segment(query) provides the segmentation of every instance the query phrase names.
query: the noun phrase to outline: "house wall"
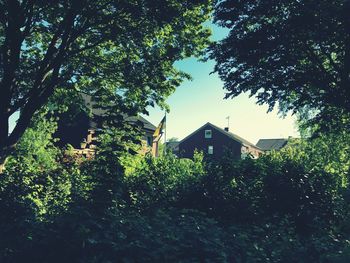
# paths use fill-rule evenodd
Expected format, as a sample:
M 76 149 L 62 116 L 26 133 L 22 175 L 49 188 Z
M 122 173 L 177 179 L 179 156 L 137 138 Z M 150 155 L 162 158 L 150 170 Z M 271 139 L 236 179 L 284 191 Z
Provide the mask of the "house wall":
M 251 146 L 243 146 L 242 148 L 241 157 L 244 158 L 248 156 L 250 156 L 256 159 L 257 158 L 258 158 L 264 153 L 263 151 Z
M 142 136 L 141 143 L 141 149 L 139 153 L 143 155 L 152 151 L 153 141 L 153 135 L 154 131 L 148 130 L 144 130 L 144 135 Z
M 215 159 L 220 159 L 227 151 L 233 156 L 237 158 L 241 158 L 241 143 L 233 140 L 209 125 L 206 125 L 203 127 L 194 134 L 193 134 L 184 141 L 180 142 L 179 147 L 179 153 L 180 157 L 185 158 L 193 158 L 194 151 L 196 149 L 203 152 L 207 156 L 211 156 Z M 212 138 L 205 138 L 205 130 L 212 130 Z M 208 146 L 213 146 L 213 155 L 208 154 Z

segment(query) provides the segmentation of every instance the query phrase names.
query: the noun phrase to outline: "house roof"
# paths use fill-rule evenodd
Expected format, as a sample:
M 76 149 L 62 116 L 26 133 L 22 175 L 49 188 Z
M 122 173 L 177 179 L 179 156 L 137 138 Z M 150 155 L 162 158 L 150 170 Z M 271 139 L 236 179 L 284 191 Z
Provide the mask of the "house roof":
M 282 148 L 287 144 L 288 140 L 289 139 L 280 138 L 278 139 L 261 139 L 257 142 L 256 146 L 257 146 L 263 150 L 266 151 L 274 150 L 278 150 Z
M 97 117 L 102 117 L 106 115 L 108 111 L 105 109 L 100 108 L 95 106 L 96 104 L 91 95 L 85 94 L 83 92 L 82 97 L 86 106 L 91 110 L 93 116 L 99 118 Z M 131 123 L 135 123 L 140 122 L 143 124 L 143 128 L 147 130 L 154 131 L 155 131 L 157 127 L 147 120 L 141 116 L 129 116 L 125 114 L 123 114 L 123 119 Z M 98 125 L 93 119 L 90 123 L 92 127 L 92 128 L 96 128 Z
M 225 130 L 217 126 L 212 124 L 209 122 L 208 122 L 202 126 L 187 136 L 182 140 L 179 142 L 181 143 L 188 139 L 190 137 L 197 132 L 203 128 L 208 125 L 210 126 L 221 133 L 234 140 L 237 142 L 241 143 L 243 145 L 253 147 L 258 149 L 261 150 L 259 147 L 241 137 L 235 134 Z
M 147 120 L 141 116 L 129 116 L 124 118 L 127 119 L 125 120 L 132 122 L 132 123 L 136 123 L 138 121 L 142 122 L 143 126 L 143 128 L 148 130 L 155 131 L 157 127 Z

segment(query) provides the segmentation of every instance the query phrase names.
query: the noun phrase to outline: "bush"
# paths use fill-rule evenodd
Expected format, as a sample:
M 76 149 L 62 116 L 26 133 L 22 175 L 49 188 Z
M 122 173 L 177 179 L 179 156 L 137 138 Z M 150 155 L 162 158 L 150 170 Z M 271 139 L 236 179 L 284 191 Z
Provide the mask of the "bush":
M 350 256 L 348 241 L 350 230 L 348 222 L 349 190 L 343 182 L 344 175 L 338 176 L 327 169 L 325 165 L 311 165 L 302 148 L 290 149 L 270 154 L 257 159 L 232 160 L 229 155 L 218 162 L 205 162 L 198 152 L 193 160 L 177 158 L 170 153 L 157 158 L 131 155 L 137 150 L 132 146 L 135 136 L 113 129 L 100 137 L 100 148 L 94 160 L 78 160 L 56 148 L 51 134 L 55 129 L 54 122 L 37 122 L 39 129 L 28 130 L 15 155 L 11 157 L 6 167 L 6 173 L 0 179 L 0 262 L 200 262 L 347 262 Z M 31 142 L 35 138 L 41 138 L 39 142 Z
M 193 190 L 200 181 L 204 173 L 204 167 L 202 162 L 203 158 L 203 154 L 196 153 L 193 161 L 189 159 L 179 159 L 171 153 L 168 153 L 158 158 L 154 158 L 151 156 L 147 156 L 139 161 L 138 165 L 132 173 L 128 174 L 125 178 L 131 201 L 133 205 L 141 209 L 145 209 L 157 207 L 167 207 L 171 204 L 176 204 L 186 195 Z

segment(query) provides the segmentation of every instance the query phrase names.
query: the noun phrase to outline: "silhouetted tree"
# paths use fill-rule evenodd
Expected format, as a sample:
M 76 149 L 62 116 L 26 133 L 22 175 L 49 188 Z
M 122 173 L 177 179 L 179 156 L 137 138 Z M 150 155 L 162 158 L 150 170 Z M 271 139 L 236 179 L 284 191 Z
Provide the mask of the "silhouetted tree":
M 192 55 L 199 55 L 208 43 L 209 31 L 201 25 L 206 21 L 211 8 L 211 0 L 164 1 L 118 0 L 57 0 L 53 1 L 21 0 L 0 0 L 0 166 L 4 160 L 28 126 L 33 115 L 45 104 L 47 100 L 58 88 L 84 90 L 100 100 L 108 100 L 121 108 L 142 111 L 145 107 L 154 103 L 163 104 L 164 98 L 172 92 L 187 75 L 173 68 L 173 62 Z M 19 118 L 13 131 L 9 134 L 9 118 L 14 112 L 19 112 Z
M 214 46 L 211 50 L 211 57 L 216 60 L 215 70 L 224 82 L 227 93 L 227 98 L 236 96 L 244 92 L 250 92 L 251 96 L 256 96 L 258 104 L 268 104 L 270 111 L 278 101 L 282 109 L 296 112 L 305 107 L 316 110 L 317 116 L 322 118 L 324 112 L 337 111 L 347 115 L 350 111 L 350 0 L 303 0 L 299 1 L 277 0 L 266 1 L 250 0 L 224 0 L 216 2 L 215 21 L 218 25 L 228 28 L 230 32 L 228 36 Z M 330 118 L 325 113 L 324 118 Z

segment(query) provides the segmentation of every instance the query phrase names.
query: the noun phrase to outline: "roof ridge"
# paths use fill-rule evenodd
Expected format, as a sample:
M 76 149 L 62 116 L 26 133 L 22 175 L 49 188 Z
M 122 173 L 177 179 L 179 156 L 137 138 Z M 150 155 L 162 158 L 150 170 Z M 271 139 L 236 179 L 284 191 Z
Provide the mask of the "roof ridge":
M 207 125 L 209 125 L 214 128 L 216 129 L 225 135 L 238 142 L 242 144 L 245 144 L 251 146 L 260 150 L 262 150 L 261 148 L 241 137 L 231 132 L 228 132 L 221 128 L 209 122 L 206 123 L 185 137 L 185 138 L 180 141 L 181 143 L 186 140 L 191 136 L 201 129 Z
M 213 125 L 209 122 L 206 123 L 198 128 L 194 131 L 192 132 L 184 138 L 183 139 L 179 141 L 181 143 L 186 140 L 192 135 L 208 124 L 211 125 Z
M 252 143 L 240 136 L 234 133 L 221 128 L 213 124 L 209 123 L 209 124 L 213 126 L 225 134 L 229 136 L 234 139 L 237 141 L 241 142 L 254 147 L 260 149 L 259 147 Z
M 290 138 L 261 138 L 263 139 L 258 139 L 261 140 L 287 140 Z

